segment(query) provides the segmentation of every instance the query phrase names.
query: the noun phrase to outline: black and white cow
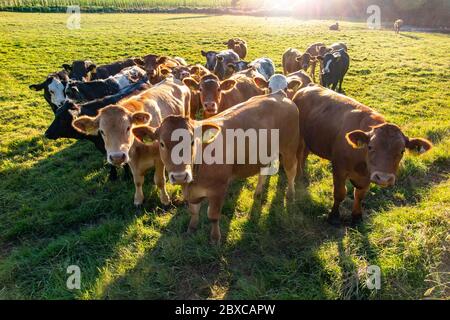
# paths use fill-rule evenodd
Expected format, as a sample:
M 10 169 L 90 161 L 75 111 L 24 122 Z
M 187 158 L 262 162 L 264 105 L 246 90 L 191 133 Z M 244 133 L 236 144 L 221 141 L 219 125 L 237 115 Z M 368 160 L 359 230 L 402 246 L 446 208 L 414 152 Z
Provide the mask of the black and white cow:
M 137 82 L 145 77 L 146 77 L 146 72 L 138 66 L 131 66 L 133 67 L 128 67 L 122 70 L 117 74 L 106 79 L 102 79 L 85 82 L 81 81 L 70 80 L 65 90 L 66 97 L 79 102 L 84 101 L 88 101 L 105 97 L 106 96 L 113 95 Z
M 254 67 L 256 71 L 257 71 L 268 81 L 271 76 L 275 74 L 275 66 L 272 60 L 268 58 L 257 58 L 251 62 L 239 61 L 233 63 L 229 63 L 228 66 L 234 72 L 239 72 Z
M 326 54 L 322 57 L 318 57 L 318 59 L 322 60 L 323 68 L 322 76 L 321 78 L 322 86 L 329 88 L 331 85 L 333 90 L 335 90 L 339 82 L 339 92 L 342 92 L 342 83 L 345 76 L 349 68 L 350 61 L 350 57 L 344 49 L 341 50 Z
M 54 112 L 63 105 L 66 99 L 65 93 L 65 89 L 69 80 L 68 73 L 64 70 L 48 75 L 45 81 L 41 83 L 37 84 L 33 84 L 28 87 L 31 89 L 37 91 L 43 90 L 45 99 L 51 107 Z
M 105 79 L 109 77 L 118 74 L 122 70 L 126 68 L 131 67 L 138 64 L 139 58 L 130 58 L 128 59 L 114 62 L 114 63 L 97 66 L 96 64 L 89 60 L 81 60 L 73 61 L 72 64 L 63 64 L 63 68 L 69 73 L 69 78 L 74 80 L 81 81 L 89 81 L 97 79 Z

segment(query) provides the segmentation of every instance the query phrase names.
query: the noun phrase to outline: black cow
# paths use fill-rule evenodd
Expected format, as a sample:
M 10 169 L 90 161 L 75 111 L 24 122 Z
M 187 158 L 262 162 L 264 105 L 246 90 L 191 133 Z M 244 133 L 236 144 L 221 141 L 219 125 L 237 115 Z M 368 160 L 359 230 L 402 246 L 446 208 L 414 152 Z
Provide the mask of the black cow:
M 77 104 L 71 100 L 67 100 L 62 107 L 57 110 L 55 114 L 55 118 L 45 133 L 46 138 L 54 140 L 61 138 L 86 139 L 93 142 L 96 147 L 102 154 L 106 153 L 104 146 L 104 143 L 100 135 L 96 136 L 82 134 L 72 127 L 72 122 L 74 118 L 82 115 L 95 116 L 101 108 L 116 103 L 124 98 L 135 94 L 149 87 L 148 79 L 146 78 L 114 95 L 108 96 L 104 98 L 95 100 L 82 104 Z M 116 167 L 112 166 L 110 169 L 109 180 L 117 180 L 117 172 Z
M 339 82 L 339 92 L 342 92 L 342 83 L 345 76 L 349 68 L 350 61 L 350 57 L 344 49 L 342 49 L 335 52 L 325 54 L 323 57 L 319 56 L 318 59 L 322 60 L 323 65 L 323 69 L 321 82 L 322 86 L 329 88 L 331 85 L 333 90 L 335 90 Z
M 89 60 L 81 60 L 73 61 L 71 65 L 67 64 L 63 64 L 63 67 L 69 74 L 70 79 L 81 81 L 88 81 L 98 79 L 105 79 L 118 73 L 123 69 L 132 66 L 137 65 L 137 59 L 133 58 L 130 58 L 125 60 L 115 62 L 110 64 L 102 65 L 97 67 L 96 64 Z
M 41 83 L 37 84 L 33 84 L 28 87 L 33 90 L 38 91 L 44 90 L 44 97 L 54 112 L 63 105 L 66 99 L 65 93 L 65 89 L 69 80 L 69 74 L 64 70 L 48 75 L 45 81 Z

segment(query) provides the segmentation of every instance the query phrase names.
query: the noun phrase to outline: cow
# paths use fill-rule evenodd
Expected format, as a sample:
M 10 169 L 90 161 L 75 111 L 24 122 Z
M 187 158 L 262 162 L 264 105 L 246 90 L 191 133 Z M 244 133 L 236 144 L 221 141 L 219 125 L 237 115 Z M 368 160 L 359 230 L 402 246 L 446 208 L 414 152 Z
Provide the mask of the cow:
M 121 166 L 127 163 L 130 167 L 133 177 L 135 187 L 134 204 L 139 207 L 144 203 L 143 185 L 145 174 L 151 167 L 155 167 L 154 181 L 160 191 L 161 204 L 168 205 L 170 200 L 165 187 L 164 167 L 159 155 L 158 143 L 151 145 L 146 145 L 134 139 L 130 129 L 136 125 L 149 123 L 153 126 L 159 126 L 164 118 L 170 115 L 178 115 L 189 118 L 189 108 L 190 94 L 189 89 L 176 79 L 170 77 L 149 89 L 137 95 L 121 101 L 115 105 L 110 105 L 100 110 L 97 116 L 82 116 L 75 119 L 72 123 L 74 128 L 84 134 L 101 136 L 105 143 L 107 161 L 112 165 Z
M 147 77 L 144 70 L 137 66 L 133 66 L 124 69 L 117 74 L 106 79 L 93 80 L 85 82 L 81 81 L 70 80 L 67 85 L 65 92 L 67 98 L 77 101 L 77 102 L 95 100 L 106 96 L 113 95 L 144 78 Z
M 306 52 L 303 54 L 298 50 L 293 48 L 289 48 L 284 52 L 282 57 L 283 73 L 287 75 L 302 69 L 306 71 L 308 68 L 312 59 L 311 55 Z
M 145 70 L 149 79 L 151 84 L 156 84 L 163 80 L 171 71 L 174 67 L 182 65 L 183 62 L 170 57 L 154 55 L 155 54 L 145 55 L 142 59 L 136 59 L 138 66 Z
M 223 80 L 229 78 L 233 73 L 228 66 L 231 63 L 235 62 L 239 60 L 239 56 L 233 51 L 231 50 L 227 50 L 229 51 L 223 51 L 217 54 L 216 59 L 216 64 L 213 71 L 216 76 L 221 80 Z
M 230 39 L 226 42 L 224 42 L 224 45 L 227 45 L 227 48 L 237 53 L 240 59 L 245 59 L 245 58 L 247 54 L 247 45 L 246 41 L 239 38 L 233 38 L 231 39 Z
M 173 76 L 178 80 L 182 81 L 186 78 L 190 77 L 199 82 L 201 78 L 205 75 L 210 74 L 209 70 L 199 64 L 189 66 L 179 66 L 172 69 Z M 201 107 L 200 95 L 199 91 L 191 90 L 190 113 L 190 118 L 195 119 L 198 111 Z
M 269 93 L 275 92 L 279 90 L 282 90 L 286 92 L 288 98 L 292 99 L 297 91 L 302 88 L 312 83 L 312 79 L 302 70 L 287 76 L 280 74 L 276 74 L 271 77 L 268 81 L 260 77 L 254 77 L 253 79 L 255 83 L 259 88 L 263 89 L 268 90 Z
M 346 196 L 346 181 L 350 180 L 355 188 L 352 215 L 352 224 L 356 225 L 362 221 L 362 211 L 361 202 L 368 190 L 371 182 L 384 187 L 394 185 L 399 164 L 406 149 L 422 153 L 430 149 L 433 145 L 428 140 L 417 138 L 408 138 L 397 125 L 386 122 L 384 117 L 372 109 L 353 99 L 317 85 L 312 85 L 298 91 L 293 100 L 299 109 L 300 142 L 297 156 L 299 161 L 298 176 L 302 176 L 306 158 L 309 152 L 332 162 L 334 193 L 334 204 L 327 220 L 334 225 L 339 225 L 340 221 L 339 206 Z
M 268 81 L 270 77 L 275 74 L 275 66 L 272 60 L 268 58 L 258 58 L 252 61 L 253 62 L 248 63 L 244 61 L 240 61 L 228 64 L 228 67 L 231 68 L 233 73 L 245 70 L 249 68 L 253 67 Z
M 229 79 L 222 81 L 220 81 L 218 77 L 213 74 L 208 74 L 210 75 L 203 76 L 199 82 L 192 78 L 187 78 L 183 80 L 184 84 L 190 88 L 192 92 L 199 92 L 201 104 L 203 108 L 203 118 L 208 118 L 229 108 L 237 104 L 245 101 L 254 96 L 264 94 L 264 91 L 256 86 L 252 78 L 241 74 L 235 74 Z
M 342 92 L 342 83 L 345 76 L 349 68 L 350 60 L 349 56 L 345 50 L 341 48 L 341 50 L 331 53 L 327 53 L 324 57 L 319 57 L 324 67 L 321 78 L 322 85 L 327 88 L 331 86 L 335 91 L 339 82 L 339 92 Z
M 114 63 L 96 66 L 96 64 L 89 60 L 84 61 L 82 60 L 74 61 L 71 65 L 67 64 L 63 64 L 63 68 L 69 73 L 69 78 L 74 80 L 81 81 L 89 81 L 99 79 L 105 79 L 109 77 L 118 74 L 122 70 L 126 68 L 131 67 L 137 64 L 137 62 L 141 59 L 137 58 L 130 58 L 125 60 L 114 62 Z
M 232 50 L 224 50 L 219 52 L 215 51 L 207 51 L 201 50 L 201 54 L 206 58 L 206 62 L 205 66 L 209 71 L 214 72 L 215 68 L 217 64 L 217 56 L 220 55 L 224 57 L 227 57 L 225 66 L 229 63 L 235 62 L 240 60 L 238 55 Z
M 403 26 L 404 22 L 403 20 L 399 19 L 395 21 L 394 26 L 394 30 L 396 34 L 399 34 L 402 26 Z
M 295 193 L 295 188 L 294 184 L 297 167 L 296 153 L 299 135 L 298 120 L 298 111 L 295 105 L 281 90 L 269 95 L 254 97 L 247 101 L 206 120 L 196 121 L 187 118 L 172 116 L 165 119 L 159 127 L 151 126 L 140 126 L 133 128 L 133 134 L 141 141 L 158 141 L 161 157 L 167 171 L 171 183 L 181 185 L 185 201 L 188 201 L 191 218 L 188 229 L 188 233 L 194 232 L 198 226 L 200 205 L 203 200 L 207 200 L 209 205 L 208 212 L 208 217 L 211 223 L 210 241 L 214 244 L 219 244 L 221 237 L 219 222 L 222 209 L 230 183 L 235 179 L 243 179 L 260 173 L 257 186 L 255 190 L 255 197 L 261 194 L 267 176 L 261 174 L 261 168 L 268 168 L 268 162 L 263 163 L 257 155 L 262 145 L 266 145 L 264 141 L 244 143 L 242 158 L 249 159 L 253 155 L 257 157 L 256 162 L 244 161 L 237 165 L 236 149 L 231 144 L 236 142 L 237 136 L 228 137 L 228 132 L 246 132 L 254 130 L 278 130 L 279 136 L 279 150 L 276 155 L 280 155 L 281 163 L 286 173 L 288 183 L 287 198 L 293 200 Z M 204 161 L 189 161 L 175 162 L 171 156 L 174 150 L 183 139 L 173 141 L 172 134 L 176 129 L 181 129 L 189 134 L 187 140 L 191 155 L 195 155 L 198 149 L 202 151 L 214 144 L 218 149 L 222 146 L 217 142 L 223 141 L 223 153 L 211 165 Z M 227 152 L 232 155 L 232 161 L 226 161 Z M 195 139 L 195 132 L 200 133 L 200 138 Z
M 339 28 L 339 23 L 337 22 L 329 27 L 329 30 L 333 31 L 337 31 L 341 30 Z
M 95 116 L 100 109 L 108 105 L 116 103 L 126 97 L 137 93 L 149 87 L 145 79 L 143 79 L 135 84 L 114 95 L 95 100 L 83 104 L 79 104 L 67 99 L 63 106 L 58 109 L 55 114 L 55 118 L 45 133 L 45 138 L 55 140 L 61 138 L 68 138 L 86 140 L 93 142 L 96 147 L 102 154 L 106 154 L 103 141 L 100 136 L 85 135 L 75 130 L 72 126 L 72 122 L 74 118 L 85 115 L 90 116 Z M 109 175 L 109 179 L 113 181 L 117 179 L 117 174 L 116 167 L 111 166 Z
M 32 90 L 39 91 L 44 90 L 44 97 L 54 113 L 63 105 L 66 100 L 65 91 L 69 78 L 68 74 L 65 70 L 61 70 L 61 71 L 49 74 L 46 79 L 46 80 L 41 83 L 31 85 L 28 87 Z

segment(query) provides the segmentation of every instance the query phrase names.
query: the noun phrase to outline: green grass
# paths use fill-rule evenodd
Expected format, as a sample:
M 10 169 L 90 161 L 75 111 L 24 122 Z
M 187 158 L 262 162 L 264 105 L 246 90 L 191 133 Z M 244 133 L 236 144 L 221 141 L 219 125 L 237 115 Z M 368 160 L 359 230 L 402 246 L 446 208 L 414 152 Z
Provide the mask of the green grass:
M 66 299 L 119 298 L 169 298 L 368 299 L 418 299 L 426 297 L 449 298 L 449 265 L 448 244 L 450 213 L 450 55 L 450 36 L 437 34 L 405 33 L 398 36 L 390 31 L 368 31 L 363 24 L 342 22 L 343 32 L 331 33 L 326 29 L 330 21 L 302 21 L 291 19 L 218 16 L 109 14 L 82 14 L 81 30 L 66 30 L 65 14 L 28 14 L 0 13 L 0 222 L 0 298 Z M 52 112 L 41 95 L 28 89 L 28 85 L 43 80 L 46 74 L 73 60 L 89 58 L 98 63 L 105 63 L 127 57 L 155 53 L 184 57 L 191 63 L 202 62 L 200 49 L 222 49 L 221 42 L 232 36 L 241 36 L 249 42 L 249 59 L 264 56 L 272 57 L 281 71 L 281 54 L 289 46 L 306 49 L 308 43 L 346 41 L 352 59 L 350 71 L 344 83 L 346 94 L 382 112 L 388 120 L 402 126 L 407 135 L 426 137 L 434 142 L 436 148 L 419 158 L 408 154 L 402 162 L 398 184 L 389 190 L 372 187 L 365 202 L 365 223 L 359 230 L 329 227 L 324 219 L 332 205 L 332 179 L 329 163 L 316 157 L 309 157 L 307 171 L 309 186 L 298 185 L 296 203 L 286 204 L 284 198 L 286 183 L 284 175 L 270 177 L 262 202 L 254 202 L 252 196 L 256 178 L 235 182 L 230 191 L 221 222 L 223 244 L 219 248 L 208 245 L 209 229 L 204 206 L 199 230 L 192 238 L 184 235 L 189 219 L 185 206 L 165 211 L 159 208 L 158 196 L 150 174 L 144 187 L 147 200 L 143 213 L 133 208 L 133 183 L 129 181 L 108 182 L 104 159 L 90 143 L 71 140 L 48 141 L 42 135 L 53 118 Z M 79 265 L 82 272 L 82 290 L 66 290 L 66 267 L 73 264 Z M 382 289 L 372 292 L 366 286 L 366 266 L 379 265 L 382 271 Z M 342 213 L 348 220 L 351 208 L 351 187 L 349 197 L 343 204 Z M 180 197 L 179 187 L 168 186 L 173 197 Z

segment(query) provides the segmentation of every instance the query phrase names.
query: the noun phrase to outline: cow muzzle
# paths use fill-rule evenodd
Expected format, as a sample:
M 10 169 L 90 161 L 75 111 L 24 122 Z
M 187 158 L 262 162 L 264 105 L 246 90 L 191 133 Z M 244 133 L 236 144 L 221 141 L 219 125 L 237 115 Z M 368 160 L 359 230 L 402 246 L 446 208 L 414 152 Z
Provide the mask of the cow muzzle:
M 394 174 L 377 171 L 372 173 L 371 178 L 371 182 L 375 183 L 380 186 L 385 187 L 393 186 L 394 185 L 396 181 L 396 177 Z
M 216 102 L 204 102 L 203 105 L 206 113 L 210 114 L 214 114 L 218 113 L 218 107 Z
M 108 153 L 107 159 L 109 163 L 115 166 L 121 166 L 128 162 L 128 155 L 124 152 L 110 152 L 112 153 Z
M 169 177 L 170 183 L 175 184 L 184 184 L 192 182 L 193 178 L 192 177 L 192 172 L 189 170 L 184 170 L 186 171 L 176 172 L 171 172 L 169 173 Z

